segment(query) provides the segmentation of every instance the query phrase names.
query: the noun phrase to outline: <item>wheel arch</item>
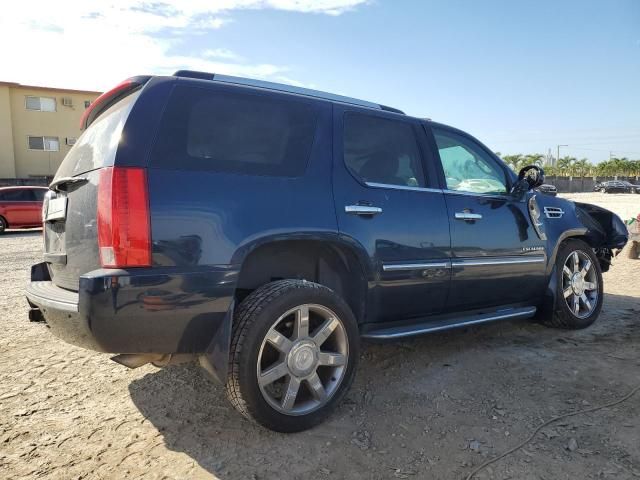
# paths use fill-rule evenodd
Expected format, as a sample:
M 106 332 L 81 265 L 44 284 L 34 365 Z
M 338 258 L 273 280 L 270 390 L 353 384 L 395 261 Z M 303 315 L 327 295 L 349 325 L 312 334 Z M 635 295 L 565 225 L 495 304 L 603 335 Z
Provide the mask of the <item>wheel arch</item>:
M 598 247 L 597 243 L 592 236 L 588 236 L 588 228 L 574 228 L 564 232 L 559 236 L 552 252 L 548 263 L 549 267 L 548 272 L 548 283 L 541 303 L 538 309 L 536 317 L 541 318 L 552 315 L 556 308 L 557 296 L 557 272 L 556 263 L 558 251 L 563 244 L 570 240 L 581 240 L 594 249 Z
M 234 257 L 233 263 L 240 266 L 235 293 L 235 304 L 240 303 L 250 292 L 267 283 L 282 279 L 304 279 L 326 286 L 340 295 L 349 306 L 359 323 L 363 322 L 366 314 L 366 303 L 368 284 L 372 274 L 363 248 L 336 234 L 332 233 L 327 235 L 310 234 L 273 236 L 259 239 L 239 250 Z

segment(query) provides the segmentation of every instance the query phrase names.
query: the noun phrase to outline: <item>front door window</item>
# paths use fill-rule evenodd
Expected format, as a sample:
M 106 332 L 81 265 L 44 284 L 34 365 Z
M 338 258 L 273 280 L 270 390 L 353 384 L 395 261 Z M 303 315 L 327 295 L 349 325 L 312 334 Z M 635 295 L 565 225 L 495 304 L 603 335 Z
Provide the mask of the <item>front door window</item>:
M 446 180 L 446 186 L 448 190 L 482 194 L 505 194 L 507 190 L 505 173 L 489 155 L 479 146 L 469 139 L 455 133 L 434 128 L 434 134 Z

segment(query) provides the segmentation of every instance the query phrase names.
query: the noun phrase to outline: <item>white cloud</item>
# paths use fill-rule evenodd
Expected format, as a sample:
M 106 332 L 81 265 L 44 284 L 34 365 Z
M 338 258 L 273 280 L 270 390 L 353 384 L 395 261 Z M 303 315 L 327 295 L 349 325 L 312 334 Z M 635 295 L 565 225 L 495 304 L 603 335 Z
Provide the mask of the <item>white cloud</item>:
M 206 58 L 215 58 L 220 59 L 238 61 L 242 58 L 234 52 L 228 49 L 222 48 L 216 48 L 214 49 L 207 49 L 202 52 L 202 56 Z
M 40 85 L 102 90 L 107 89 L 127 77 L 137 74 L 168 74 L 178 69 L 184 68 L 295 83 L 299 83 L 287 76 L 288 67 L 263 62 L 249 63 L 234 52 L 223 47 L 215 46 L 197 54 L 183 55 L 173 54 L 177 50 L 188 50 L 188 45 L 184 45 L 184 34 L 201 33 L 222 27 L 231 22 L 233 11 L 241 9 L 274 9 L 305 13 L 339 15 L 370 0 L 161 0 L 157 1 L 127 0 L 94 1 L 80 0 L 21 0 L 6 8 L 0 18 L 0 44 L 3 52 L 0 64 L 0 80 Z

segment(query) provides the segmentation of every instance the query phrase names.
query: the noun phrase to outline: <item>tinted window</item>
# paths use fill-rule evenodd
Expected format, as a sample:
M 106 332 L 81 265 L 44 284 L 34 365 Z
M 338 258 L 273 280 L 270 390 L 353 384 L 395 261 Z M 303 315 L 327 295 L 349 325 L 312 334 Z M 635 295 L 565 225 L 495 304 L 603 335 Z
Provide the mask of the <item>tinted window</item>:
M 416 187 L 424 187 L 424 177 L 422 169 L 420 152 L 413 126 L 405 122 L 361 114 L 346 114 L 344 122 L 344 160 L 347 167 L 358 177 L 365 182 Z
M 113 165 L 117 148 L 125 122 L 132 107 L 139 94 L 137 92 L 127 96 L 104 112 L 85 130 L 65 157 L 56 174 L 56 178 L 78 175 L 101 167 Z
M 46 193 L 48 191 L 45 189 L 33 189 L 32 191 L 36 201 L 43 201 Z
M 505 173 L 496 162 L 480 145 L 468 138 L 449 131 L 434 128 L 433 131 L 445 177 L 447 189 L 475 193 L 507 193 Z
M 4 201 L 34 201 L 34 197 L 31 190 L 19 189 L 14 190 L 10 190 L 0 193 L 0 199 Z
M 183 87 L 174 89 L 160 128 L 159 139 L 154 149 L 152 164 L 169 168 L 212 170 L 259 175 L 298 176 L 304 172 L 310 153 L 315 133 L 317 109 L 312 103 L 279 96 L 234 92 L 225 90 Z

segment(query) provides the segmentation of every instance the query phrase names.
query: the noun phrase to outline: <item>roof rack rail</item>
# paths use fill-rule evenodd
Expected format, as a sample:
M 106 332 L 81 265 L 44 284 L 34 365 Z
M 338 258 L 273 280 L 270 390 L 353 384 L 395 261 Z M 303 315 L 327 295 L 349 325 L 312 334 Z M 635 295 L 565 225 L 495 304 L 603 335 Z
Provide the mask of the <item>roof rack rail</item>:
M 405 114 L 401 110 L 375 103 L 344 96 L 285 84 L 232 76 L 197 71 L 185 70 L 180 70 L 175 72 L 173 76 L 198 79 L 261 88 L 291 93 L 334 101 L 347 104 L 362 106 L 379 110 L 383 110 L 396 113 Z

